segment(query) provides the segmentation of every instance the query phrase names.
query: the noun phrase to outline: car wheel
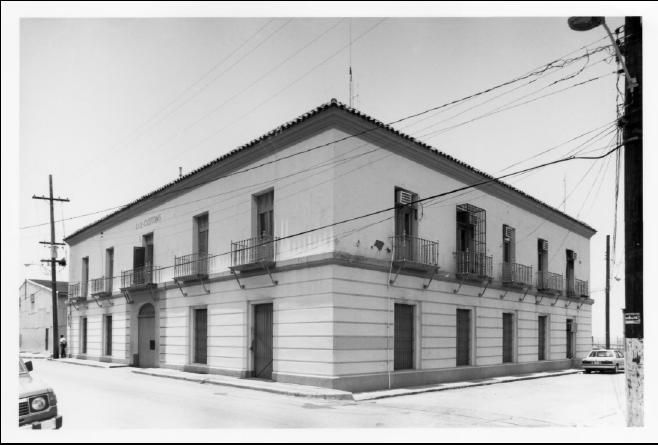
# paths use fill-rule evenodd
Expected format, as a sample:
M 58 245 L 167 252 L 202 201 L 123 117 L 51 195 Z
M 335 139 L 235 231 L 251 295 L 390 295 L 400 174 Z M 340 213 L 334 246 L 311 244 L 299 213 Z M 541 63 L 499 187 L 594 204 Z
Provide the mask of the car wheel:
M 617 364 L 615 365 L 614 374 L 618 374 L 620 370 L 619 364 Z
M 584 372 L 586 374 L 590 374 L 591 372 L 591 370 L 587 369 L 585 369 Z

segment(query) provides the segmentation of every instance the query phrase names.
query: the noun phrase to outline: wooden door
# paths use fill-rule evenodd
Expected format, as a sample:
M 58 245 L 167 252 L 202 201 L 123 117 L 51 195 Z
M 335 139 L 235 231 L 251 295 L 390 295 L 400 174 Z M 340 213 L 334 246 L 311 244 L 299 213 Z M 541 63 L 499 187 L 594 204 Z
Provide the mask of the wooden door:
M 469 366 L 471 363 L 471 310 L 457 309 L 457 366 Z
M 157 343 L 155 325 L 155 310 L 150 303 L 145 305 L 140 309 L 138 324 L 138 353 L 139 367 L 146 368 L 157 367 L 158 360 Z
M 413 369 L 414 356 L 413 352 L 414 346 L 413 338 L 414 334 L 413 311 L 413 306 L 404 304 L 395 304 L 394 315 L 394 370 Z
M 273 303 L 267 304 L 254 305 L 254 335 L 252 345 L 254 360 L 253 376 L 258 378 L 271 379 L 273 368 Z

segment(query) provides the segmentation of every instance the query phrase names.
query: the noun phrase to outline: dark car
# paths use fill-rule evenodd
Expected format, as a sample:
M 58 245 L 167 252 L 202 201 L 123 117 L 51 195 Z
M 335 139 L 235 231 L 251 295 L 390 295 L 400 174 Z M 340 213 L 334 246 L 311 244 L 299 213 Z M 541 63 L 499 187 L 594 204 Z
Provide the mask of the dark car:
M 37 429 L 59 429 L 62 425 L 62 416 L 58 414 L 57 399 L 53 390 L 37 378 L 29 373 L 32 371 L 32 362 L 19 359 L 19 427 Z

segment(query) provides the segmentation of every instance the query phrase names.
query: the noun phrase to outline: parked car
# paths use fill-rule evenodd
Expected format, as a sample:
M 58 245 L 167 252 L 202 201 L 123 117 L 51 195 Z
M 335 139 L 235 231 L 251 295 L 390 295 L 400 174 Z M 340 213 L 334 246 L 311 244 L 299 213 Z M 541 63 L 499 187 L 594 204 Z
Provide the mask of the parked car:
M 53 389 L 31 374 L 29 373 L 33 370 L 32 361 L 23 362 L 19 357 L 19 427 L 38 429 L 59 429 L 62 425 L 62 416 L 58 414 L 57 399 Z
M 590 352 L 587 357 L 582 360 L 582 364 L 585 373 L 589 373 L 593 371 L 611 371 L 615 373 L 619 372 L 620 370 L 624 370 L 624 356 L 622 352 L 616 350 L 604 349 L 595 349 Z

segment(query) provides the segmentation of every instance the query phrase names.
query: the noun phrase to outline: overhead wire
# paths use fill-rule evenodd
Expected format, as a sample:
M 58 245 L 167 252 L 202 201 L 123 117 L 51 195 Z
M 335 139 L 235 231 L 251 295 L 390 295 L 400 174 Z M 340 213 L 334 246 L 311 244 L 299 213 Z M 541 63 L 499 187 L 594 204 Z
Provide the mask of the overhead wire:
M 198 183 L 185 187 L 181 187 L 173 191 L 165 191 L 160 193 L 160 196 L 165 196 L 170 193 L 178 193 L 189 188 L 195 188 L 206 183 L 254 170 L 279 161 L 300 155 L 350 139 L 381 129 L 379 125 L 373 124 L 373 127 L 338 139 L 327 143 L 317 145 L 290 155 L 278 158 L 240 170 L 235 171 L 220 177 L 210 179 L 205 182 Z M 434 107 L 424 111 L 405 116 L 383 125 L 388 126 L 414 118 L 443 107 L 448 104 L 441 105 L 443 106 Z M 66 218 L 69 220 L 120 209 L 121 209 L 131 204 L 120 205 L 74 217 Z M 455 103 L 461 101 L 465 101 L 478 96 L 482 93 L 476 93 L 450 102 Z M 21 227 L 21 229 L 27 229 L 42 226 L 49 223 L 38 224 Z M 487 89 L 486 91 L 491 91 L 498 88 L 501 85 L 508 85 L 511 81 Z M 374 26 L 368 31 L 367 32 L 375 28 Z M 366 34 L 364 32 L 360 37 Z M 527 78 L 526 75 L 521 78 Z M 575 84 L 570 87 L 575 87 Z

